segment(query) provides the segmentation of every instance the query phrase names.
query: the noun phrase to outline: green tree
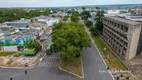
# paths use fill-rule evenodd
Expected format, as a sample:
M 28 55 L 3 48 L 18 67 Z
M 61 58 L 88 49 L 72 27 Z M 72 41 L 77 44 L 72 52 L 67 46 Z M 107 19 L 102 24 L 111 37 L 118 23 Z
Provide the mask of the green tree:
M 48 16 L 50 13 L 51 15 L 51 13 L 50 9 L 46 9 L 43 13 L 43 15 Z
M 79 16 L 79 13 L 76 11 L 72 11 L 72 15 L 75 16 Z
M 24 10 L 20 9 L 10 10 L 4 9 L 0 9 L 0 23 L 2 23 L 6 21 L 10 21 L 19 20 L 22 18 L 24 18 L 28 19 L 42 15 L 43 13 L 38 10 L 32 10 L 28 12 Z M 46 10 L 45 9 L 45 11 L 46 11 Z
M 84 26 L 83 24 L 77 23 L 72 23 L 74 22 L 69 23 L 65 23 L 61 22 L 61 23 L 55 25 L 55 28 L 52 34 L 52 39 L 54 42 L 54 48 L 60 52 L 61 52 L 61 59 L 67 61 L 80 56 L 80 51 L 81 51 L 83 47 L 89 47 L 91 46 L 90 41 L 90 39 L 85 31 Z
M 96 6 L 96 10 L 99 10 L 101 8 L 97 7 Z
M 90 30 L 92 33 L 92 35 L 96 36 L 98 34 L 97 31 L 96 27 L 91 27 Z
M 102 20 L 104 16 L 103 12 L 101 11 L 97 11 L 97 14 L 95 20 L 96 20 L 96 24 L 95 25 L 97 30 L 101 33 L 103 29 L 103 25 Z
M 3 23 L 4 21 L 4 20 L 1 16 L 0 18 L 0 23 Z
M 82 10 L 85 11 L 87 9 L 84 7 L 82 7 Z
M 64 16 L 63 21 L 67 21 L 69 17 L 70 16 Z
M 78 47 L 72 46 L 74 45 L 67 45 L 67 47 L 65 51 L 61 51 L 61 56 L 64 61 L 67 61 L 75 59 L 73 58 L 75 57 L 79 57 L 80 55 L 80 48 Z
M 93 22 L 89 20 L 88 20 L 84 22 L 87 27 L 92 27 L 93 26 Z
M 78 22 L 79 21 L 79 17 L 77 16 L 73 16 L 75 15 L 71 16 L 71 21 L 74 22 Z
M 38 41 L 34 40 L 30 42 L 27 46 L 27 48 L 35 48 L 36 52 L 37 51 L 41 50 L 42 46 L 41 45 Z
M 84 20 L 88 20 L 89 17 L 91 17 L 91 15 L 89 11 L 83 11 L 81 14 L 81 18 Z
M 65 12 L 69 15 L 73 12 L 71 11 L 70 11 Z

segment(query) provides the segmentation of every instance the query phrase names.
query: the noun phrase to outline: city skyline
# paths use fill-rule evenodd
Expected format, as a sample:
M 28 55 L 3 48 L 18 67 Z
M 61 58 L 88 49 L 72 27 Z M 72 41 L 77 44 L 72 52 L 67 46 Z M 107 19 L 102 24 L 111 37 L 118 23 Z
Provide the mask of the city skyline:
M 96 1 L 98 0 L 94 1 L 96 0 L 59 0 L 61 1 L 57 0 L 47 0 L 49 1 L 45 0 L 31 0 L 27 1 L 21 0 L 4 0 L 6 1 L 0 0 L 0 7 L 63 7 L 72 6 L 76 6 L 91 5 L 106 5 L 121 4 L 141 4 L 142 2 L 142 0 L 134 0 L 136 1 L 132 0 L 124 0 L 126 1 L 122 0 L 108 0 L 106 1 L 107 0 L 102 0 Z

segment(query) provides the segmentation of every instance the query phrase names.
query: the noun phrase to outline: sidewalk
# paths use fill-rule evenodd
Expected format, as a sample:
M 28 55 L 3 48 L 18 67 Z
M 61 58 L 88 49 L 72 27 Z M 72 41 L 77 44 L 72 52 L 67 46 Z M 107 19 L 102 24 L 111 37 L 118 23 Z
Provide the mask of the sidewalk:
M 138 80 L 142 80 L 142 54 L 139 54 L 139 55 L 132 59 L 128 61 L 125 61 L 125 62 L 133 73 L 137 78 Z
M 27 57 L 23 56 L 23 55 L 19 57 L 14 59 L 14 60 L 15 61 L 10 64 L 6 64 L 8 63 L 1 65 L 1 68 L 10 68 L 23 69 L 33 68 L 39 63 L 40 59 L 40 54 L 36 55 L 38 56 L 31 57 Z

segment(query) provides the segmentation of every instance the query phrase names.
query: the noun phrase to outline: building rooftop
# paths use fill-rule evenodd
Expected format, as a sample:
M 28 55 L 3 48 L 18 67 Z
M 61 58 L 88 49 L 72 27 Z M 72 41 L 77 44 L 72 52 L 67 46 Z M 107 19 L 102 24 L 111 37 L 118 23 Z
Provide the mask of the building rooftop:
M 3 35 L 6 37 L 4 39 L 12 40 L 13 39 L 24 39 L 31 34 L 34 34 L 32 33 L 28 31 L 28 32 L 25 33 L 21 32 L 20 32 L 13 34 Z
M 142 23 L 138 22 L 126 19 L 120 17 L 114 16 L 106 16 L 108 17 L 104 17 L 110 19 L 124 23 L 131 25 L 137 25 Z

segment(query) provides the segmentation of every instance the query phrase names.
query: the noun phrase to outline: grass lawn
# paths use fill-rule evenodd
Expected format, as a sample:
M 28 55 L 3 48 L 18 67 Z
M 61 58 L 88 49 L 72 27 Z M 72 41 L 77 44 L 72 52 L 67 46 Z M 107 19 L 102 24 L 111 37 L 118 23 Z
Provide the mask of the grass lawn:
M 82 73 L 82 65 L 81 58 L 78 58 L 74 59 L 74 60 L 69 62 L 61 61 L 60 68 L 61 66 L 61 68 L 73 73 L 82 77 L 83 76 Z
M 127 70 L 127 68 L 120 60 L 115 54 L 112 50 L 110 50 L 106 44 L 105 44 L 103 40 L 101 40 L 99 36 L 92 36 L 92 38 L 93 38 L 95 43 L 97 47 L 100 51 L 104 59 L 107 64 L 111 69 L 114 68 L 123 70 Z M 103 49 L 106 48 L 106 50 Z
M 0 52 L 0 56 L 7 56 L 18 53 L 16 52 Z

